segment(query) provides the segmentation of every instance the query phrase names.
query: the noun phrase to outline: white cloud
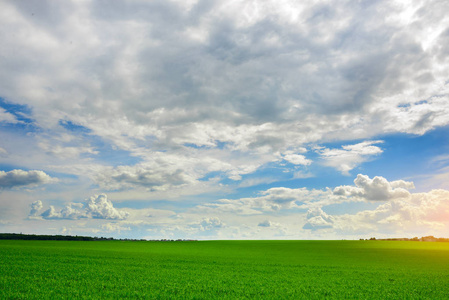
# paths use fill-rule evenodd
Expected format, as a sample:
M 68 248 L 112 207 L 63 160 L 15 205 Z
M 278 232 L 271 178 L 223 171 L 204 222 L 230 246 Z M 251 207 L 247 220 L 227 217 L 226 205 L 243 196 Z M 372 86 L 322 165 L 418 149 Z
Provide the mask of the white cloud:
M 121 233 L 121 231 L 129 231 L 132 229 L 128 226 L 129 227 L 122 226 L 118 223 L 107 223 L 101 225 L 101 229 L 106 232 L 114 232 Z
M 0 171 L 0 189 L 6 189 L 18 187 L 32 187 L 44 184 L 55 182 L 58 180 L 51 177 L 42 171 L 36 170 L 27 171 L 16 169 L 8 172 Z
M 0 124 L 1 122 L 10 123 L 17 123 L 18 121 L 15 116 L 10 113 L 9 113 L 2 108 L 0 106 Z
M 354 180 L 355 186 L 342 186 L 336 187 L 333 191 L 334 195 L 349 197 L 353 197 L 367 200 L 382 201 L 401 198 L 406 198 L 410 197 L 410 193 L 407 189 L 413 189 L 415 185 L 411 182 L 407 182 L 402 180 L 389 182 L 384 178 L 380 176 L 375 176 L 372 180 L 366 175 L 358 174 L 356 179 Z
M 366 141 L 357 144 L 351 145 L 346 145 L 342 146 L 342 149 L 329 149 L 327 148 L 317 149 L 317 151 L 321 156 L 323 160 L 323 164 L 327 166 L 333 167 L 340 171 L 343 175 L 349 175 L 349 171 L 355 168 L 364 162 L 371 160 L 375 156 L 380 154 L 384 151 L 379 147 L 373 145 L 381 143 L 384 141 Z
M 330 216 L 326 213 L 320 208 L 319 207 L 315 207 L 308 210 L 307 215 L 307 222 L 303 227 L 303 229 L 308 229 L 315 230 L 328 228 L 332 228 L 334 223 L 334 217 Z
M 433 190 L 426 193 L 412 193 L 410 197 L 406 198 L 397 198 L 380 205 L 375 210 L 366 210 L 353 214 L 348 214 L 335 216 L 334 229 L 340 232 L 365 233 L 371 233 L 390 237 L 394 234 L 401 234 L 407 237 L 425 235 L 445 236 L 449 225 L 446 218 L 449 214 L 449 191 L 445 190 Z
M 99 152 L 94 150 L 92 147 L 84 146 L 81 145 L 73 146 L 55 145 L 55 141 L 53 139 L 53 143 L 47 142 L 49 141 L 39 143 L 39 147 L 47 153 L 53 156 L 64 159 L 74 159 L 72 158 L 78 159 L 83 154 L 98 154 Z
M 201 230 L 206 231 L 211 230 L 215 230 L 221 228 L 225 225 L 218 217 L 210 217 L 206 218 L 202 218 L 204 219 L 200 222 L 201 228 Z
M 261 195 L 257 197 L 234 199 L 222 199 L 215 202 L 202 204 L 192 209 L 192 212 L 210 213 L 217 212 L 225 214 L 252 215 L 257 215 L 269 212 L 277 212 L 292 209 L 302 209 L 314 206 L 318 206 L 342 202 L 338 197 L 334 196 L 330 190 L 310 190 L 303 188 L 293 189 L 281 187 L 277 188 L 271 188 L 265 191 L 260 192 Z M 350 198 L 345 201 L 351 201 Z
M 53 205 L 39 216 L 45 219 L 68 219 L 75 220 L 84 218 L 93 219 L 102 219 L 121 220 L 125 219 L 129 216 L 128 212 L 114 208 L 112 203 L 105 194 L 100 194 L 86 199 L 84 203 L 71 203 L 59 211 Z M 36 201 L 31 206 L 30 216 L 36 216 L 37 213 L 36 208 Z
M 283 159 L 293 164 L 298 165 L 310 165 L 312 162 L 312 160 L 308 159 L 303 155 L 297 154 L 285 154 L 283 157 Z

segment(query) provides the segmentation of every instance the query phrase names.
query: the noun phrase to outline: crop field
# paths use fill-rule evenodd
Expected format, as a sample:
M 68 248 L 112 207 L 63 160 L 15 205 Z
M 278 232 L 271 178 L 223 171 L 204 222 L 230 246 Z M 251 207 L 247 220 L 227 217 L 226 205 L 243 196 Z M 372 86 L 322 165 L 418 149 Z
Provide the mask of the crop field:
M 336 298 L 376 299 L 447 299 L 449 295 L 449 243 L 400 242 L 392 241 L 214 241 L 180 242 L 101 241 L 95 242 L 69 241 L 26 241 L 0 240 L 0 299 L 61 299 L 83 298 L 92 299 L 147 298 L 166 299 L 171 298 L 194 299 L 238 298 L 309 299 Z

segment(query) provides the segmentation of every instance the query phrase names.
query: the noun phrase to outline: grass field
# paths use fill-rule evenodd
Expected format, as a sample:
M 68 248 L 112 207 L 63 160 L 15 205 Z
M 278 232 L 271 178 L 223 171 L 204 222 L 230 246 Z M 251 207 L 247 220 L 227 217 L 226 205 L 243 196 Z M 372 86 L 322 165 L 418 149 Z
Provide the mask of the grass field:
M 449 243 L 400 242 L 388 241 L 225 241 L 169 242 L 106 241 L 96 242 L 60 241 L 24 241 L 0 240 L 0 299 L 109 298 L 158 298 L 165 299 L 178 297 L 183 299 L 244 298 L 302 299 L 343 298 L 370 299 L 447 299 L 449 295 Z

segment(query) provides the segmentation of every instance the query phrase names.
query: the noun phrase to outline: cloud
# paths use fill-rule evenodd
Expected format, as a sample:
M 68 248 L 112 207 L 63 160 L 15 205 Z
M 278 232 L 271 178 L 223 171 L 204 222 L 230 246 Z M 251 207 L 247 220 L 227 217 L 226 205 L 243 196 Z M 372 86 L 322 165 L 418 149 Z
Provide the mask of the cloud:
M 354 233 L 359 234 L 376 233 L 385 236 L 390 236 L 395 233 L 399 233 L 406 236 L 430 235 L 439 235 L 444 236 L 449 226 L 447 219 L 449 212 L 449 203 L 447 200 L 449 196 L 449 191 L 445 190 L 433 190 L 426 193 L 413 193 L 407 198 L 397 198 L 380 205 L 376 208 L 372 210 L 365 210 L 352 214 L 347 214 L 334 216 L 335 221 L 333 227 L 339 232 Z
M 18 121 L 14 115 L 6 111 L 2 108 L 0 106 L 0 124 L 1 122 L 8 123 L 17 123 Z
M 312 162 L 312 160 L 308 159 L 303 155 L 290 153 L 288 153 L 283 156 L 283 159 L 295 165 L 310 165 Z
M 7 189 L 26 186 L 29 187 L 33 187 L 44 184 L 52 183 L 57 181 L 57 179 L 51 177 L 44 172 L 36 170 L 27 171 L 16 169 L 8 172 L 0 171 L 0 189 Z
M 386 1 L 366 4 L 292 3 L 288 1 L 266 1 L 259 3 L 236 1 L 226 5 L 219 1 L 204 5 L 202 1 L 186 4 L 171 2 L 111 4 L 106 8 L 96 3 L 47 3 L 44 8 L 14 2 L 2 3 L 1 25 L 5 38 L 1 54 L 7 58 L 0 63 L 1 95 L 10 102 L 33 107 L 31 114 L 40 130 L 36 134 L 47 157 L 76 158 L 87 154 L 98 162 L 109 155 L 78 138 L 68 143 L 60 142 L 61 120 L 85 128 L 85 135 L 98 138 L 96 145 L 105 144 L 145 162 L 158 152 L 170 153 L 179 162 L 186 162 L 199 156 L 220 162 L 229 178 L 236 180 L 279 158 L 278 153 L 285 153 L 283 159 L 295 165 L 311 165 L 311 160 L 298 153 L 286 153 L 290 149 L 297 149 L 309 143 L 317 144 L 352 139 L 370 139 L 382 132 L 401 132 L 422 134 L 435 127 L 447 125 L 449 87 L 446 83 L 448 62 L 445 55 L 448 22 L 445 16 L 434 11 L 446 11 L 447 5 L 440 1 L 423 1 L 409 7 Z M 149 170 L 139 166 L 132 170 L 122 170 L 111 163 L 115 178 L 99 175 L 98 183 L 112 189 L 137 187 L 151 188 L 161 186 L 161 179 L 169 183 L 165 188 L 182 184 L 192 184 L 205 173 L 172 169 L 158 177 L 166 162 L 155 161 Z M 365 142 L 342 149 L 325 149 L 320 152 L 324 163 L 345 174 L 382 151 L 374 145 Z M 1 118 L 12 121 L 13 116 L 2 112 Z M 248 166 L 239 167 L 245 158 Z M 373 148 L 375 153 L 364 153 Z M 204 172 L 215 172 L 207 167 Z M 8 35 L 13 30 L 19 34 Z
M 84 203 L 71 203 L 65 207 L 57 211 L 54 206 L 51 206 L 39 216 L 45 219 L 62 219 L 75 220 L 84 218 L 91 219 L 99 219 L 122 220 L 126 219 L 130 213 L 114 208 L 112 203 L 105 194 L 100 194 L 86 199 Z M 34 202 L 31 206 L 30 216 L 36 216 L 38 211 L 36 208 L 39 207 L 39 203 Z M 42 202 L 41 205 L 39 211 L 42 207 Z
M 34 202 L 30 205 L 31 208 L 29 216 L 32 217 L 36 217 L 39 212 L 43 207 L 42 201 L 38 200 Z
M 171 166 L 167 168 L 163 168 L 160 164 L 153 167 L 149 166 L 120 166 L 107 172 L 96 174 L 95 180 L 103 187 L 109 189 L 117 189 L 143 187 L 149 189 L 166 189 L 172 186 L 179 186 L 193 181 L 196 179 L 191 177 L 183 170 L 175 166 Z
M 334 224 L 334 217 L 329 215 L 322 210 L 321 208 L 317 207 L 308 210 L 307 215 L 307 221 L 303 227 L 303 229 L 319 230 L 320 229 L 332 228 Z
M 210 203 L 201 204 L 192 209 L 192 212 L 210 213 L 217 212 L 225 214 L 254 215 L 263 214 L 269 212 L 277 212 L 296 209 L 302 209 L 314 206 L 318 206 L 342 202 L 341 198 L 334 196 L 330 190 L 319 190 L 303 188 L 294 189 L 282 187 L 277 188 L 271 188 L 265 191 L 260 192 L 260 196 L 256 197 L 235 199 L 223 199 Z M 345 199 L 342 201 L 351 201 L 351 199 Z
M 101 229 L 106 232 L 114 232 L 121 233 L 121 231 L 130 231 L 131 229 L 130 227 L 126 227 L 121 225 L 118 223 L 107 223 L 101 225 Z
M 9 154 L 8 153 L 5 149 L 0 147 L 0 157 L 5 157 Z
M 329 149 L 327 148 L 317 149 L 317 151 L 321 156 L 324 165 L 336 168 L 338 170 L 345 175 L 349 175 L 349 171 L 355 168 L 362 163 L 370 160 L 374 156 L 381 154 L 384 151 L 379 147 L 373 145 L 378 144 L 384 141 L 366 141 L 356 144 L 350 145 L 346 145 L 342 146 L 342 149 Z
M 210 230 L 215 230 L 223 227 L 224 225 L 224 223 L 217 217 L 209 217 L 207 218 L 202 218 L 204 219 L 200 222 L 201 228 L 201 230 L 207 231 Z
M 415 185 L 411 182 L 408 182 L 401 180 L 389 182 L 384 178 L 380 176 L 375 176 L 372 180 L 366 175 L 358 174 L 356 179 L 354 180 L 355 186 L 341 186 L 337 187 L 333 190 L 333 194 L 339 196 L 360 198 L 366 200 L 382 201 L 401 198 L 406 198 L 410 197 L 410 193 L 407 189 L 413 189 Z
M 268 220 L 266 220 L 264 221 L 259 223 L 258 226 L 261 227 L 270 227 L 272 226 L 272 222 Z

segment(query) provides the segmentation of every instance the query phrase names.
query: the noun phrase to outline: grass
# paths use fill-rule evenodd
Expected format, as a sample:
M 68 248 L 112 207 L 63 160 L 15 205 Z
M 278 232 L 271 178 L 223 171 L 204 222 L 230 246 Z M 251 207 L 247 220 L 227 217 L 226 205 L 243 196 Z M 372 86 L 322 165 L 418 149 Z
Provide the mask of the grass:
M 0 240 L 0 299 L 43 299 L 56 298 L 60 299 L 83 298 L 87 299 L 150 298 L 214 299 L 218 298 L 239 299 L 251 298 L 296 299 L 350 298 L 359 299 L 446 299 L 449 294 L 449 243 L 396 242 L 392 241 L 225 241 L 169 242 L 106 241 L 96 242 L 66 241 L 24 241 Z

